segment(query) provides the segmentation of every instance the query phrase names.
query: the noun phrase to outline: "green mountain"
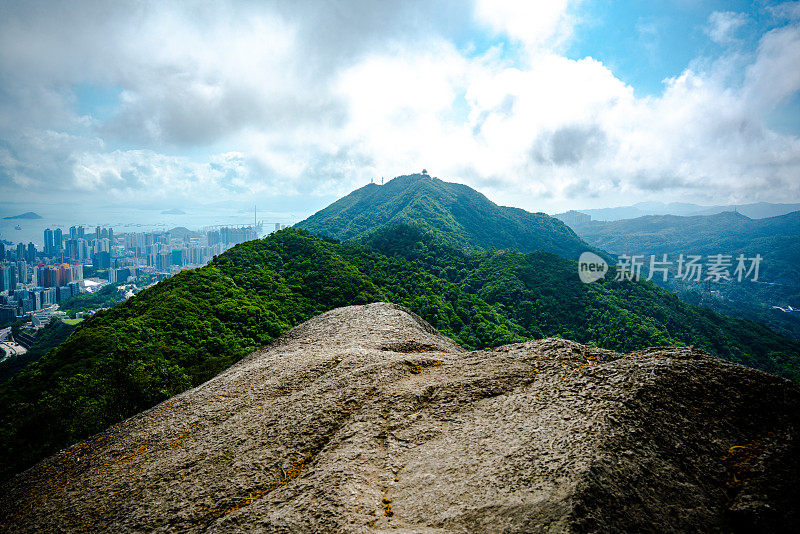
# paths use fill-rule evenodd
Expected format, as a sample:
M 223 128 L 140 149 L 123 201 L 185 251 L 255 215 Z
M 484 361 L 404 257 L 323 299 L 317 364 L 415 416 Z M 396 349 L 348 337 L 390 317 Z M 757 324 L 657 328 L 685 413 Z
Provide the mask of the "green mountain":
M 395 177 L 385 185 L 369 184 L 356 190 L 296 225 L 317 235 L 342 240 L 360 239 L 383 226 L 401 223 L 424 223 L 453 243 L 468 248 L 516 249 L 522 252 L 541 250 L 554 253 L 566 258 L 575 259 L 585 250 L 595 250 L 583 241 L 564 223 L 543 213 L 531 213 L 521 209 L 497 205 L 475 190 L 465 185 L 447 182 L 422 174 Z
M 0 386 L 0 478 L 20 470 L 42 458 L 210 378 L 248 354 L 263 347 L 290 328 L 324 311 L 347 305 L 386 301 L 406 306 L 466 348 L 483 349 L 535 337 L 560 336 L 596 346 L 625 351 L 658 345 L 693 345 L 723 357 L 800 381 L 800 345 L 754 323 L 730 318 L 685 303 L 652 283 L 615 282 L 611 277 L 592 284 L 581 284 L 576 275 L 576 263 L 547 252 L 469 251 L 453 246 L 450 241 L 423 224 L 386 227 L 368 236 L 365 243 L 325 241 L 302 230 L 283 230 L 263 239 L 240 244 L 216 258 L 205 267 L 181 273 L 104 312 L 100 312 L 78 325 L 65 342 Z

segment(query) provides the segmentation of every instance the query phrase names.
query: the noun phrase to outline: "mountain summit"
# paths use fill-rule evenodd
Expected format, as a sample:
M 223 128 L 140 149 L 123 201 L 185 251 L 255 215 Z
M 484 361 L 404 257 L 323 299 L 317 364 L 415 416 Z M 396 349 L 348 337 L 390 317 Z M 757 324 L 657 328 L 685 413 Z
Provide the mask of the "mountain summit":
M 447 182 L 423 173 L 396 177 L 384 185 L 370 184 L 356 190 L 296 225 L 318 235 L 344 240 L 361 238 L 381 228 L 397 224 L 422 224 L 436 231 L 450 241 L 461 246 L 502 249 L 513 248 L 522 252 L 541 250 L 554 253 L 569 259 L 576 259 L 584 251 L 592 249 L 561 221 L 542 213 L 531 213 L 521 209 L 497 205 L 475 190 L 465 185 Z
M 794 489 L 799 475 L 800 389 L 789 381 L 729 363 L 691 348 L 652 348 L 625 355 L 560 339 L 545 339 L 474 352 L 465 351 L 405 308 L 385 302 L 336 309 L 307 321 L 209 381 L 44 460 L 0 487 L 0 530 L 19 532 L 79 531 L 354 532 L 399 530 L 407 532 L 653 532 L 796 532 L 800 524 Z

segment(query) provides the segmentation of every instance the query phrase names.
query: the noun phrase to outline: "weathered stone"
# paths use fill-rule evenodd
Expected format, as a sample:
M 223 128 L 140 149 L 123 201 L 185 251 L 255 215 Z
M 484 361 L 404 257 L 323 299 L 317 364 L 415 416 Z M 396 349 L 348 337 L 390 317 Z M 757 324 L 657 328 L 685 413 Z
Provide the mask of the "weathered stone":
M 38 464 L 0 488 L 0 529 L 25 532 L 90 530 L 131 531 L 321 532 L 330 531 L 471 532 L 800 531 L 796 485 L 799 478 L 800 389 L 786 380 L 729 363 L 690 348 L 651 348 L 627 356 L 556 338 L 467 353 L 410 312 L 395 305 L 380 303 L 337 309 L 310 320 L 208 382 L 117 425 Z

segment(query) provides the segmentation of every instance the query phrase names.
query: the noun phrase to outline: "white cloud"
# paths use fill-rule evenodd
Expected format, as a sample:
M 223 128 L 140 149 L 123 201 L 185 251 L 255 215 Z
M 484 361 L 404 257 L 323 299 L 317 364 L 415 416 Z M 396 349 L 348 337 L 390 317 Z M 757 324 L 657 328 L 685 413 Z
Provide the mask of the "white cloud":
M 708 24 L 706 31 L 711 40 L 719 44 L 726 44 L 734 41 L 736 31 L 742 27 L 747 23 L 747 16 L 741 13 L 728 11 L 724 12 L 713 12 L 709 17 Z
M 497 33 L 506 33 L 510 38 L 520 41 L 529 47 L 534 48 L 557 45 L 562 43 L 572 35 L 574 21 L 568 12 L 569 0 L 526 1 L 508 0 L 477 0 L 475 7 L 476 16 Z
M 443 176 L 466 180 L 513 204 L 553 211 L 592 201 L 616 204 L 621 197 L 653 197 L 713 202 L 750 200 L 769 191 L 782 191 L 770 200 L 800 196 L 796 175 L 800 170 L 800 140 L 770 131 L 763 123 L 764 111 L 800 89 L 793 75 L 784 71 L 795 60 L 797 28 L 789 27 L 765 35 L 742 85 L 730 85 L 737 62 L 722 58 L 705 72 L 689 70 L 668 81 L 661 97 L 635 98 L 632 88 L 620 81 L 605 65 L 593 59 L 571 60 L 551 52 L 539 51 L 521 68 L 496 62 L 491 54 L 469 60 L 445 45 L 416 55 L 411 51 L 371 58 L 351 70 L 342 93 L 351 97 L 347 135 L 360 138 L 359 150 L 371 156 L 375 169 L 388 169 L 390 174 L 425 166 Z M 447 120 L 462 97 L 468 112 L 462 121 Z M 429 98 L 423 98 L 420 87 L 430 89 Z
M 791 20 L 796 20 L 800 19 L 800 1 L 796 1 L 792 2 L 786 2 L 773 6 L 768 7 L 768 10 L 776 17 Z
M 665 82 L 663 95 L 640 98 L 603 63 L 592 58 L 570 59 L 558 52 L 573 32 L 575 4 L 564 2 L 479 2 L 465 16 L 461 4 L 404 3 L 379 8 L 375 2 L 282 5 L 266 8 L 257 4 L 204 4 L 200 7 L 180 3 L 55 5 L 47 18 L 22 8 L 0 24 L 0 172 L 0 194 L 106 195 L 116 199 L 139 197 L 220 200 L 262 195 L 342 195 L 372 177 L 392 176 L 426 168 L 442 178 L 464 181 L 509 204 L 550 211 L 650 198 L 715 202 L 800 198 L 800 139 L 769 130 L 763 117 L 800 92 L 800 25 L 789 20 L 797 4 L 778 6 L 783 22 L 763 36 L 752 57 L 738 53 L 697 64 Z M 472 31 L 492 30 L 524 46 L 510 50 L 501 42 L 480 53 L 459 48 L 447 31 L 448 20 L 474 16 Z M 81 116 L 75 105 L 75 85 L 86 82 L 118 89 L 121 100 L 109 118 Z M 734 13 L 713 13 L 708 33 L 715 41 L 729 43 L 746 19 Z
M 785 27 L 773 30 L 764 35 L 759 44 L 756 59 L 746 70 L 746 80 L 745 85 L 747 101 L 759 111 L 766 112 L 770 111 L 777 105 L 800 92 L 800 25 L 794 24 Z

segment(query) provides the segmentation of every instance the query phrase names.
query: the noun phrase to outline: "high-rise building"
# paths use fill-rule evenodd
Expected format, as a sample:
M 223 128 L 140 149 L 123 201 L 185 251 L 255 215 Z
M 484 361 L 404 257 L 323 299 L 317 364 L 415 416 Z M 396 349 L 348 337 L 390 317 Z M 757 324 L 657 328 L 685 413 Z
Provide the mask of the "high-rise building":
M 45 256 L 49 256 L 53 254 L 55 250 L 54 243 L 54 235 L 51 229 L 48 228 L 44 230 L 44 252 Z
M 166 252 L 163 252 L 156 255 L 156 265 L 155 265 L 158 270 L 169 270 L 172 263 L 172 259 L 171 254 Z
M 0 263 L 0 291 L 12 291 L 16 289 L 17 279 L 17 275 L 16 264 L 9 262 Z
M 66 263 L 56 265 L 57 273 L 58 287 L 64 286 L 72 282 L 72 270 L 70 265 Z
M 129 268 L 122 268 L 118 269 L 109 269 L 109 283 L 119 283 L 126 282 L 132 274 Z
M 72 297 L 78 293 L 74 293 L 74 288 L 69 284 L 66 285 L 57 287 L 56 289 L 57 301 L 62 301 Z
M 66 249 L 65 247 L 66 257 L 70 260 L 76 260 L 78 257 L 78 239 L 71 238 L 66 241 Z
M 57 228 L 54 232 L 54 245 L 53 254 L 57 254 L 59 251 L 63 250 L 63 233 L 61 229 Z
M 75 226 L 71 226 L 69 229 L 69 239 L 73 240 L 76 239 L 77 239 L 77 227 Z
M 55 287 L 51 287 L 43 289 L 42 294 L 42 303 L 43 307 L 49 305 L 55 304 L 57 300 L 57 295 Z
M 111 260 L 109 252 L 98 252 L 92 256 L 92 264 L 95 269 L 108 269 L 111 263 L 110 262 Z
M 72 281 L 78 281 L 83 280 L 83 264 L 79 262 L 71 264 L 72 277 Z
M 79 261 L 83 261 L 88 259 L 90 255 L 88 241 L 84 239 L 80 238 L 76 240 L 77 242 L 76 248 L 77 254 L 76 259 Z
M 85 230 L 83 226 L 78 226 L 77 229 L 77 238 L 80 239 L 85 239 Z
M 36 247 L 33 242 L 29 242 L 27 246 L 26 261 L 32 265 L 36 263 L 36 251 L 37 253 Z
M 0 307 L 0 322 L 10 322 L 16 320 L 16 306 L 6 304 L 2 304 Z
M 45 288 L 50 287 L 54 287 L 55 283 L 54 282 L 55 279 L 53 266 L 49 265 L 40 265 L 35 268 L 35 276 L 37 285 Z
M 24 244 L 22 243 L 18 243 L 16 251 L 16 260 L 25 260 L 26 249 Z
M 94 241 L 94 245 L 93 250 L 95 253 L 106 252 L 110 252 L 110 243 L 108 238 L 99 238 Z
M 0 262 L 4 261 L 5 259 L 6 250 L 5 245 L 1 240 L 0 243 Z
M 171 251 L 172 257 L 172 265 L 182 266 L 185 265 L 185 261 L 186 253 L 185 249 L 176 249 Z
M 17 278 L 18 282 L 25 284 L 29 282 L 28 273 L 29 275 L 28 263 L 24 260 L 20 260 L 16 262 Z

